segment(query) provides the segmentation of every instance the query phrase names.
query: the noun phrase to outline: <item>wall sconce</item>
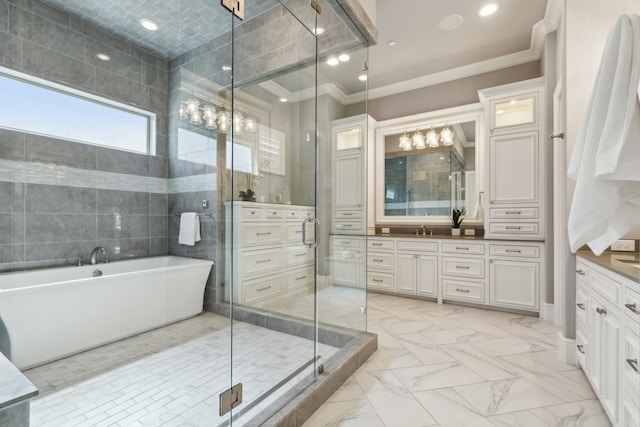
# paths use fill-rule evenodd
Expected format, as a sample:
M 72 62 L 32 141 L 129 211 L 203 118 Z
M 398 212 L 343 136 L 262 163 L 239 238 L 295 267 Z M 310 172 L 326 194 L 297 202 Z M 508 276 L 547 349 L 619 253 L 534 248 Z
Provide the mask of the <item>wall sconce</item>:
M 399 139 L 399 148 L 405 151 L 411 151 L 413 148 L 418 149 L 425 149 L 427 146 L 431 148 L 437 148 L 441 141 L 443 146 L 449 146 L 453 145 L 453 141 L 455 134 L 446 124 L 439 134 L 432 127 L 427 131 L 425 136 L 418 128 L 412 137 L 408 136 L 405 130 Z
M 202 107 L 199 102 L 194 96 L 190 96 L 187 100 L 180 103 L 179 112 L 179 116 L 181 120 L 189 120 L 189 123 L 196 126 L 204 125 L 205 129 L 217 129 L 222 133 L 227 133 L 231 123 L 229 112 L 222 107 L 217 108 L 212 103 L 205 103 Z M 239 135 L 244 131 L 253 132 L 257 131 L 257 124 L 255 118 L 248 116 L 245 118 L 243 114 L 238 111 L 233 116 L 233 120 L 234 132 Z

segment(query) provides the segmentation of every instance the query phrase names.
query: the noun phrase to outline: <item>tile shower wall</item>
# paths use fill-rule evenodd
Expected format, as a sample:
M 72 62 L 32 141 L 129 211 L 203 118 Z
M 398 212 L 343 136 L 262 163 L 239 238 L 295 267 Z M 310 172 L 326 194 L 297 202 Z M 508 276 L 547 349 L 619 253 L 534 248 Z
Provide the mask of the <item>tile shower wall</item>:
M 168 73 L 167 61 L 74 17 L 35 0 L 0 1 L 0 66 L 9 68 L 157 113 L 155 157 L 8 130 L 0 130 L 0 219 L 0 271 L 66 264 L 76 261 L 82 255 L 86 260 L 94 246 L 103 245 L 112 259 L 168 254 L 167 221 L 168 201 L 166 180 L 168 176 L 167 153 L 167 107 Z M 105 63 L 95 57 L 100 52 L 108 54 L 112 59 Z M 146 182 L 153 182 L 152 189 L 148 190 Z

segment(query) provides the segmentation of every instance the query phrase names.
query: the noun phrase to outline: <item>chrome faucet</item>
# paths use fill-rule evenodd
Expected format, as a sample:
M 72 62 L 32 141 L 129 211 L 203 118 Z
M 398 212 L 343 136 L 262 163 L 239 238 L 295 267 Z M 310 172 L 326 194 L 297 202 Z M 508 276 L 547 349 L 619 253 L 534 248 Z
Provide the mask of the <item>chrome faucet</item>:
M 98 264 L 98 255 L 100 254 L 104 254 L 105 256 L 105 263 L 109 263 L 108 255 L 106 251 L 103 247 L 99 246 L 94 248 L 91 254 L 90 259 L 90 264 L 93 265 Z
M 421 227 L 421 232 L 422 236 L 426 236 L 426 227 L 427 226 L 423 225 Z

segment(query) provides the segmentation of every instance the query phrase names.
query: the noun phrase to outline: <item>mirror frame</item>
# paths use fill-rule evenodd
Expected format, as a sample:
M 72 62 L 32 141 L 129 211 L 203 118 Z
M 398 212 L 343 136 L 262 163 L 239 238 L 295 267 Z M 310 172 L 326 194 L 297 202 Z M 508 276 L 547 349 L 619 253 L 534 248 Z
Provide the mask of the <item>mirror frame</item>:
M 385 136 L 400 134 L 404 131 L 419 128 L 423 129 L 431 126 L 436 127 L 472 121 L 476 121 L 475 138 L 476 192 L 484 191 L 485 143 L 485 124 L 483 118 L 483 106 L 479 103 L 467 105 L 412 115 L 378 122 L 376 127 L 375 150 L 375 225 L 413 225 L 417 224 L 446 225 L 450 224 L 450 217 L 442 215 L 422 216 L 385 216 L 384 211 L 385 166 Z M 468 218 L 464 222 L 475 226 L 483 225 L 483 220 L 475 220 Z

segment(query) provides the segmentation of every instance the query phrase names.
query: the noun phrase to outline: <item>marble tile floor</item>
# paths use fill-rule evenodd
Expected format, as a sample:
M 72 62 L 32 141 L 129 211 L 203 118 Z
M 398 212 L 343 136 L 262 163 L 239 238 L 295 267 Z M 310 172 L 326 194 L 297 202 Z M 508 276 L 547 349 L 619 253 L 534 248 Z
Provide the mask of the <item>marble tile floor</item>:
M 65 426 L 218 426 L 229 418 L 219 416 L 219 393 L 228 388 L 230 383 L 230 336 L 228 319 L 211 313 L 204 313 L 196 317 L 25 371 L 25 375 L 40 389 L 40 395 L 31 402 L 31 426 Z M 313 357 L 313 342 L 304 339 L 241 322 L 233 322 L 233 383 L 242 382 L 244 387 L 244 402 L 250 402 Z M 320 344 L 319 352 L 323 358 L 328 358 L 339 349 Z M 252 414 L 248 413 L 233 424 L 242 425 L 251 419 Z M 272 398 L 285 391 L 281 388 Z M 264 401 L 258 406 L 263 407 L 269 403 Z
M 360 369 L 313 414 L 303 427 L 337 426 L 390 427 L 435 426 L 446 427 L 611 427 L 582 370 L 559 361 L 557 352 L 558 328 L 551 323 L 532 317 L 493 311 L 370 293 L 368 297 L 368 330 L 378 334 L 378 349 Z

